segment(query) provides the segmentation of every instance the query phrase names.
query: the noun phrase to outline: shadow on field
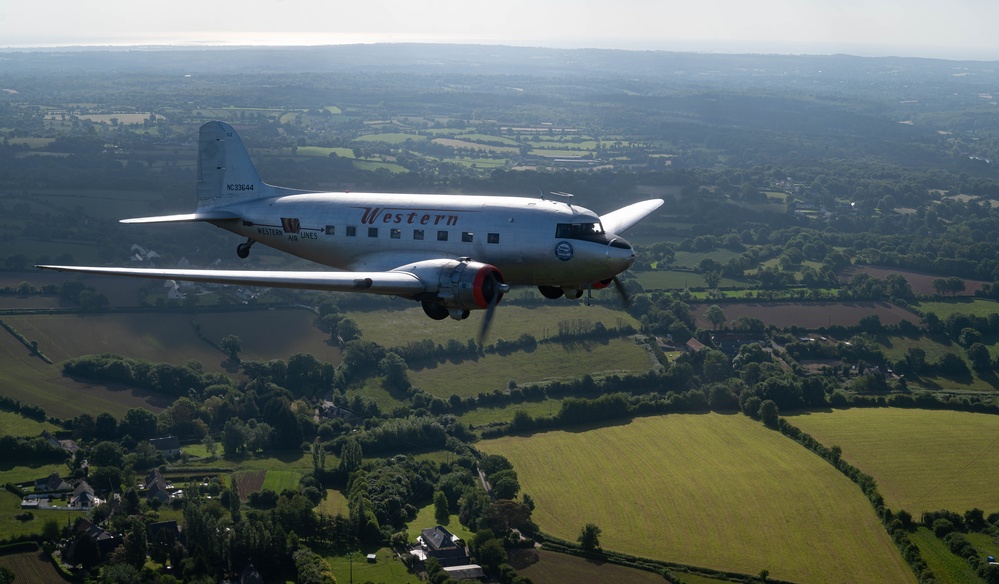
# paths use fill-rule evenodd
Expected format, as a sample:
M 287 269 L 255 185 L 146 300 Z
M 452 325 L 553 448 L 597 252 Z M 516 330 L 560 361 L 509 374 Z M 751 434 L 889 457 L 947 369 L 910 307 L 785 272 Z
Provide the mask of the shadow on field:
M 64 374 L 65 377 L 83 386 L 99 387 L 111 392 L 127 392 L 136 397 L 140 398 L 148 404 L 152 406 L 165 409 L 172 405 L 177 396 L 173 396 L 162 393 L 125 384 L 115 383 L 106 383 L 95 381 L 91 379 Z

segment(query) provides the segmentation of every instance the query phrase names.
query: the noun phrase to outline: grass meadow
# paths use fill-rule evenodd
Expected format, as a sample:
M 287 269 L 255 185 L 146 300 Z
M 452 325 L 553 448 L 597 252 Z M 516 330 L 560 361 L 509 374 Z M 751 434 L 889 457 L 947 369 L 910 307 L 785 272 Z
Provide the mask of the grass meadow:
M 510 436 L 479 443 L 483 452 L 507 455 L 517 471 L 522 489 L 538 503 L 533 517 L 544 531 L 574 541 L 584 523 L 593 522 L 602 528 L 601 544 L 606 549 L 694 565 L 752 574 L 766 568 L 774 578 L 813 583 L 854 581 L 915 582 L 915 578 L 895 548 L 860 490 L 829 464 L 784 437 L 743 416 L 710 414 L 651 417 L 600 428 L 578 428 L 525 436 Z
M 447 362 L 436 367 L 409 372 L 409 377 L 412 383 L 434 395 L 446 398 L 453 394 L 463 397 L 475 396 L 480 392 L 506 388 L 510 378 L 522 384 L 562 378 L 579 378 L 581 370 L 595 376 L 614 373 L 640 373 L 648 370 L 651 366 L 650 356 L 644 348 L 627 339 L 613 339 L 607 343 L 591 342 L 568 344 L 541 344 L 532 352 L 517 352 L 504 356 L 489 354 L 474 361 L 466 361 L 459 364 Z
M 947 509 L 960 513 L 978 507 L 988 513 L 999 509 L 999 491 L 995 487 L 995 450 L 999 440 L 999 416 L 963 412 L 883 408 L 853 409 L 789 416 L 788 420 L 827 446 L 839 445 L 843 451 L 843 458 L 874 477 L 889 508 L 908 510 L 917 520 L 924 511 Z
M 301 472 L 289 470 L 267 470 L 265 476 L 262 488 L 271 490 L 279 494 L 288 489 L 297 491 L 300 480 L 302 476 Z
M 945 582 L 951 584 L 980 584 L 982 580 L 964 559 L 953 554 L 944 542 L 925 527 L 920 527 L 915 532 L 910 534 L 910 539 L 920 550 L 922 557 L 936 577 L 938 582 Z
M 639 322 L 622 310 L 600 306 L 587 306 L 581 301 L 556 300 L 534 308 L 499 304 L 486 341 L 487 345 L 499 338 L 513 340 L 526 333 L 532 335 L 540 341 L 558 333 L 560 322 L 589 321 L 593 323 L 601 322 L 609 328 L 618 326 L 619 322 L 638 328 Z M 465 342 L 469 339 L 478 337 L 484 311 L 473 311 L 469 318 L 461 321 L 446 320 L 438 322 L 428 318 L 418 304 L 406 302 L 403 310 L 357 312 L 349 314 L 363 330 L 363 339 L 388 347 L 404 345 L 411 340 L 430 339 L 439 344 L 444 344 L 452 338 Z M 613 291 L 595 291 L 594 295 L 613 294 Z
M 0 411 L 0 435 L 21 436 L 32 437 L 40 435 L 44 430 L 55 431 L 60 429 L 54 424 L 47 422 L 39 422 L 25 417 L 19 414 L 11 412 Z

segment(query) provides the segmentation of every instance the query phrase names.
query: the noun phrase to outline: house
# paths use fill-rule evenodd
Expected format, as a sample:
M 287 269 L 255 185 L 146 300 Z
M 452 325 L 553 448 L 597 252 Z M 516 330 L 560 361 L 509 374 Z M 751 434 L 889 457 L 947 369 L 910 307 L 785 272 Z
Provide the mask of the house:
M 166 437 L 150 439 L 150 444 L 162 453 L 168 458 L 174 458 L 179 457 L 182 453 L 179 440 L 176 436 L 168 436 Z
M 439 525 L 432 528 L 422 529 L 418 541 L 425 557 L 431 557 L 436 559 L 445 567 L 465 565 L 470 564 L 467 549 L 461 539 L 453 535 L 445 528 Z
M 485 578 L 485 574 L 483 569 L 480 565 L 473 564 L 467 565 L 443 567 L 444 572 L 448 574 L 453 580 L 480 580 Z
M 171 520 L 152 523 L 147 526 L 147 538 L 150 543 L 156 543 L 161 541 L 168 542 L 176 541 L 180 536 L 180 528 L 176 520 Z
M 77 523 L 74 530 L 75 535 L 82 535 L 88 537 L 96 543 L 100 560 L 104 558 L 121 544 L 121 540 L 110 533 L 94 524 L 88 520 L 81 518 Z M 78 561 L 73 557 L 74 539 L 76 538 L 71 538 L 63 551 L 63 557 L 70 559 L 74 564 Z
M 689 350 L 695 353 L 703 349 L 708 348 L 704 344 L 700 342 L 696 339 L 692 337 L 687 341 L 686 346 Z
M 248 564 L 241 574 L 239 581 L 240 584 L 263 584 L 264 582 L 262 577 L 252 564 Z
M 45 430 L 39 435 L 44 439 L 52 446 L 58 448 L 65 450 L 71 454 L 73 454 L 78 450 L 78 446 L 74 440 L 58 440 L 49 430 Z
M 88 508 L 99 505 L 102 501 L 95 496 L 94 489 L 85 481 L 81 481 L 74 490 L 70 497 L 69 506 L 74 507 Z
M 48 477 L 36 480 L 34 486 L 35 491 L 71 491 L 72 487 L 64 480 L 60 478 L 57 472 L 53 472 Z
M 170 487 L 162 477 L 159 477 L 150 484 L 147 489 L 147 497 L 150 499 L 157 499 L 162 503 L 166 503 L 173 499 L 173 494 L 169 489 Z

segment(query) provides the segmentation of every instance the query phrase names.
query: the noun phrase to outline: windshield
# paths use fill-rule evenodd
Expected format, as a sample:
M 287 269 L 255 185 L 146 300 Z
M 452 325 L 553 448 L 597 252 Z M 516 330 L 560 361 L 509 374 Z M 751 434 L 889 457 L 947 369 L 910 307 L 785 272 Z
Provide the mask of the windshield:
M 573 239 L 577 239 L 595 241 L 602 241 L 604 232 L 599 222 L 595 223 L 563 223 L 557 224 L 556 233 L 556 238 Z

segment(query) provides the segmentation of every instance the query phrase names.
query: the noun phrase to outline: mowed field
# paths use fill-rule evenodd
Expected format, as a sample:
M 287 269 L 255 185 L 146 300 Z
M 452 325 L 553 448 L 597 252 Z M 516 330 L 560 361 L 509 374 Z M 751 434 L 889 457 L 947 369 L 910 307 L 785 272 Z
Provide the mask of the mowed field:
M 534 519 L 544 531 L 574 541 L 583 525 L 591 521 L 602 528 L 601 544 L 604 548 L 652 558 L 751 574 L 767 569 L 772 577 L 799 582 L 912 582 L 916 581 L 858 488 L 826 462 L 785 437 L 741 415 L 708 414 L 649 417 L 614 426 L 508 437 L 482 442 L 478 447 L 486 453 L 507 455 L 517 472 L 523 492 L 531 495 L 537 503 Z
M 883 324 L 896 324 L 904 319 L 917 324 L 920 320 L 919 316 L 907 310 L 886 302 L 856 301 L 858 302 L 833 302 L 723 303 L 718 304 L 730 322 L 742 316 L 759 319 L 766 324 L 773 324 L 780 328 L 794 326 L 812 329 L 836 325 L 843 326 L 856 326 L 863 317 L 876 314 Z M 712 324 L 703 317 L 704 313 L 711 304 L 706 303 L 693 307 L 692 312 L 696 315 L 698 327 L 713 328 Z
M 617 327 L 620 323 L 639 328 L 640 324 L 624 310 L 602 306 L 587 306 L 581 301 L 560 299 L 532 308 L 499 303 L 485 343 L 489 344 L 500 338 L 513 341 L 524 334 L 530 334 L 540 341 L 559 333 L 559 322 L 588 321 L 592 323 L 602 322 L 608 328 Z M 418 304 L 399 301 L 404 310 L 358 312 L 347 314 L 363 329 L 363 339 L 375 342 L 385 347 L 401 346 L 413 340 L 430 339 L 439 344 L 443 344 L 453 338 L 465 343 L 469 339 L 477 339 L 485 311 L 473 311 L 468 319 L 457 321 L 449 319 L 437 321 L 428 318 Z M 609 295 L 615 292 L 609 291 L 595 291 L 594 295 Z
M 977 507 L 988 513 L 999 510 L 999 491 L 994 483 L 999 466 L 995 454 L 999 439 L 999 416 L 963 412 L 882 408 L 853 409 L 790 416 L 788 420 L 827 446 L 839 445 L 843 451 L 843 458 L 875 478 L 889 508 L 908 510 L 917 520 L 922 512 L 947 509 L 960 513 Z
M 506 356 L 489 354 L 474 361 L 465 361 L 458 364 L 447 362 L 434 367 L 410 372 L 409 377 L 412 384 L 440 397 L 447 398 L 452 394 L 468 397 L 498 389 L 505 389 L 509 380 L 514 379 L 520 384 L 536 382 L 553 379 L 578 379 L 584 372 L 594 376 L 610 374 L 642 373 L 650 369 L 652 362 L 647 350 L 628 339 L 613 339 L 606 343 L 589 341 L 571 344 L 541 344 L 532 352 L 516 352 Z

